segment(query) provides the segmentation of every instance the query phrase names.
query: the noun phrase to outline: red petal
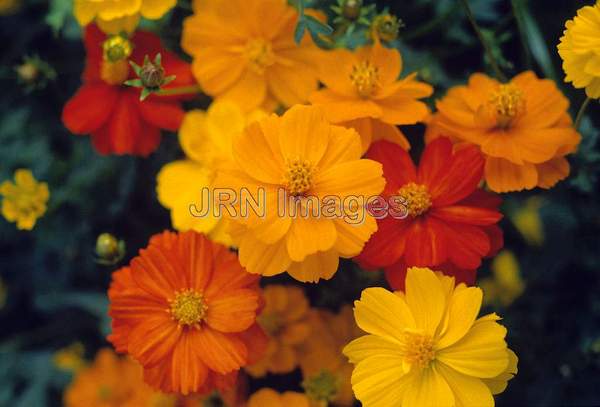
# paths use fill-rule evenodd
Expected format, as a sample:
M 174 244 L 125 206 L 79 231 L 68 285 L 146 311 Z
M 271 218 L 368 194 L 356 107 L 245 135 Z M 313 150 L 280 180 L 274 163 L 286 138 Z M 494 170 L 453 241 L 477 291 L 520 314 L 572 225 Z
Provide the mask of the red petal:
M 144 120 L 154 126 L 163 129 L 173 131 L 178 131 L 184 116 L 184 112 L 177 102 L 162 102 L 157 100 L 157 98 L 152 98 L 144 101 L 138 101 L 138 108 Z
M 450 166 L 446 168 L 446 175 L 438 180 L 434 182 L 436 186 L 432 185 L 430 192 L 432 196 L 434 206 L 444 206 L 453 204 L 465 198 L 474 192 L 481 180 L 483 175 L 485 161 L 482 156 L 477 147 L 471 146 L 456 151 L 452 158 Z
M 91 133 L 99 129 L 108 119 L 117 101 L 119 94 L 118 90 L 114 87 L 102 83 L 83 85 L 78 91 L 66 104 L 63 109 L 62 116 L 62 120 L 64 124 L 72 133 L 81 134 L 86 134 Z
M 503 216 L 502 214 L 495 210 L 470 206 L 455 205 L 437 208 L 434 208 L 429 211 L 428 215 L 433 216 L 448 222 L 454 222 L 475 225 L 489 225 L 497 223 Z
M 408 229 L 412 222 L 407 220 L 400 220 L 388 217 L 377 222 L 378 224 L 378 229 L 367 242 L 362 252 L 356 259 L 360 264 L 366 264 L 368 268 L 374 268 L 386 266 L 392 264 L 402 257 L 405 251 L 406 242 Z
M 447 239 L 444 232 L 444 225 L 439 221 L 434 218 L 428 217 L 422 217 L 413 223 L 408 232 L 406 247 L 404 258 L 406 263 L 411 266 L 425 266 L 429 267 L 438 265 L 445 261 L 448 257 L 448 248 Z
M 449 251 L 450 260 L 459 268 L 464 269 L 477 269 L 481 264 L 481 259 L 489 253 L 491 247 L 489 238 L 483 228 L 479 227 L 453 223 L 445 225 L 445 231 L 450 246 Z
M 90 24 L 85 28 L 84 43 L 86 51 L 86 64 L 83 76 L 84 82 L 99 81 L 101 80 L 100 75 L 100 67 L 103 57 L 102 43 L 106 40 L 106 35 L 94 24 Z
M 379 162 L 383 165 L 384 176 L 387 182 L 385 190 L 385 194 L 394 194 L 402 186 L 410 182 L 414 182 L 417 178 L 416 173 L 416 169 L 412 160 L 407 152 L 398 145 L 385 140 L 381 140 L 372 144 L 366 155 L 366 157 Z
M 490 249 L 486 257 L 489 258 L 493 257 L 503 248 L 504 244 L 503 230 L 498 226 L 494 225 L 484 227 L 484 231 L 488 236 L 490 240 Z
M 446 176 L 452 161 L 452 144 L 448 138 L 441 137 L 433 141 L 426 146 L 419 163 L 418 174 L 418 183 L 427 185 L 431 193 L 434 197 L 438 195 L 437 189 L 442 181 Z
M 478 188 L 470 195 L 464 199 L 460 201 L 460 204 L 466 206 L 472 206 L 483 207 L 489 209 L 498 210 L 498 209 L 502 203 L 502 199 L 500 195 L 494 193 L 488 192 Z

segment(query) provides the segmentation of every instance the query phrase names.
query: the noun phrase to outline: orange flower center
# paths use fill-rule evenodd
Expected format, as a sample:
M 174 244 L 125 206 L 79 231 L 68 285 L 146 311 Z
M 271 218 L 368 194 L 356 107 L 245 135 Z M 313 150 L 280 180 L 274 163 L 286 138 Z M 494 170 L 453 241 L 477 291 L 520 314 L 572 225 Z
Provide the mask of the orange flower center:
M 275 56 L 270 43 L 262 39 L 252 39 L 246 44 L 245 53 L 246 57 L 249 62 L 249 67 L 261 75 L 267 67 L 275 63 Z
M 175 293 L 175 297 L 173 300 L 169 300 L 170 306 L 169 311 L 173 319 L 180 325 L 192 326 L 199 327 L 200 322 L 202 322 L 206 316 L 207 308 L 208 308 L 204 301 L 203 295 L 193 290 L 184 290 Z
M 133 47 L 128 39 L 120 35 L 115 35 L 107 38 L 102 45 L 103 53 L 103 60 L 101 64 L 100 74 L 102 79 L 107 83 L 113 85 L 120 85 L 129 77 L 129 66 L 128 59 L 132 52 Z
M 313 182 L 314 168 L 309 161 L 298 159 L 287 161 L 284 177 L 284 184 L 289 194 L 293 196 L 297 196 L 305 194 L 312 186 Z
M 398 194 L 403 200 L 409 216 L 416 217 L 426 212 L 432 206 L 432 201 L 428 189 L 425 185 L 418 184 L 411 182 L 399 188 Z
M 523 93 L 518 87 L 512 84 L 501 84 L 490 96 L 488 103 L 492 111 L 495 113 L 498 127 L 502 129 L 507 129 L 514 121 L 518 117 L 524 113 L 525 109 L 525 101 Z
M 373 95 L 376 90 L 380 87 L 379 78 L 379 73 L 378 66 L 373 65 L 370 61 L 366 60 L 356 64 L 352 67 L 352 71 L 350 75 L 350 79 L 358 94 L 363 98 L 367 98 Z
M 434 342 L 432 338 L 428 335 L 415 332 L 404 332 L 402 340 L 402 350 L 404 362 L 411 367 L 416 367 L 420 369 L 427 367 L 435 358 Z

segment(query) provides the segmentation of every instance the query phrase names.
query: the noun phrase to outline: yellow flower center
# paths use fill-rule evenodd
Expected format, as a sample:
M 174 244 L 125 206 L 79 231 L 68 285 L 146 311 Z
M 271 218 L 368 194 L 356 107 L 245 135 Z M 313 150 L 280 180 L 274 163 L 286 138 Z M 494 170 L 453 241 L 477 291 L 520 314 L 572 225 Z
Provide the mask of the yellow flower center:
M 525 101 L 523 93 L 518 87 L 512 84 L 503 84 L 498 87 L 491 95 L 488 102 L 491 109 L 496 114 L 497 126 L 502 129 L 505 129 L 509 127 L 517 117 L 523 114 L 525 110 Z
M 373 95 L 380 85 L 379 80 L 379 69 L 369 61 L 366 60 L 352 66 L 352 71 L 350 75 L 350 79 L 358 94 L 363 98 L 367 98 Z
M 411 182 L 399 188 L 398 194 L 403 200 L 409 216 L 416 217 L 426 212 L 432 206 L 432 201 L 428 189 L 425 185 L 418 184 Z
M 261 75 L 267 67 L 275 63 L 275 56 L 270 43 L 262 39 L 252 39 L 246 44 L 245 53 L 246 57 L 249 62 L 249 67 Z
M 204 321 L 207 311 L 207 305 L 205 304 L 203 295 L 193 290 L 184 290 L 176 293 L 174 300 L 169 300 L 170 306 L 169 311 L 173 319 L 180 325 L 192 326 L 199 327 L 200 322 Z
M 284 184 L 288 192 L 292 196 L 297 196 L 305 194 L 312 186 L 314 171 L 315 169 L 309 161 L 298 159 L 287 161 L 287 164 L 284 176 Z
M 435 358 L 434 341 L 430 336 L 415 332 L 404 332 L 402 344 L 402 349 L 404 362 L 412 368 L 413 367 L 420 369 L 427 367 Z

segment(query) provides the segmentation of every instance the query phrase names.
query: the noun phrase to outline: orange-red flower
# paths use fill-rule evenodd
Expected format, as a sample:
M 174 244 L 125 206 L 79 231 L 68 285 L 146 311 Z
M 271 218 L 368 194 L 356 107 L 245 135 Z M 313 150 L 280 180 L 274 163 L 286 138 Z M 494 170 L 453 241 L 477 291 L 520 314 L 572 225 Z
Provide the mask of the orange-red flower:
M 260 296 L 257 277 L 246 272 L 240 265 L 236 256 L 225 247 L 211 242 L 203 235 L 191 231 L 182 233 L 165 232 L 152 238 L 148 247 L 140 251 L 140 255 L 132 260 L 130 265 L 115 272 L 109 294 L 113 333 L 108 337 L 119 352 L 127 352 L 144 367 L 144 379 L 152 386 L 166 392 L 191 393 L 203 393 L 216 389 L 228 389 L 234 384 L 238 370 L 261 356 L 267 343 L 264 334 L 256 324 Z
M 538 187 L 548 189 L 569 175 L 570 168 L 565 156 L 574 152 L 580 141 L 580 136 L 574 128 L 568 112 L 569 102 L 551 80 L 537 78 L 533 72 L 528 71 L 515 76 L 510 82 L 503 84 L 483 74 L 477 73 L 471 76 L 467 85 L 452 88 L 445 97 L 436 103 L 438 110 L 428 128 L 428 139 L 440 135 L 450 137 L 456 141 L 477 145 L 485 157 L 485 180 L 491 190 L 497 192 L 509 192 Z
M 496 250 L 501 232 L 496 224 L 503 217 L 497 210 L 499 198 L 477 188 L 483 176 L 484 160 L 476 147 L 471 146 L 453 151 L 452 143 L 446 138 L 439 138 L 430 143 L 424 151 L 417 169 L 407 152 L 395 144 L 385 141 L 376 142 L 367 153 L 368 157 L 382 163 L 387 184 L 383 195 L 394 196 L 403 201 L 407 215 L 403 220 L 389 216 L 378 221 L 378 230 L 367 243 L 364 250 L 357 258 L 366 267 L 387 267 L 389 273 L 394 271 L 394 264 L 403 273 L 402 263 L 409 266 L 432 267 L 447 264 L 446 272 L 452 273 L 453 269 L 474 270 L 480 265 L 481 259 Z
M 189 85 L 194 83 L 189 66 L 161 46 L 160 39 L 152 33 L 139 31 L 129 40 L 116 35 L 113 42 L 94 25 L 89 25 L 85 32 L 85 46 L 87 53 L 86 67 L 83 76 L 83 85 L 64 107 L 62 118 L 64 124 L 71 132 L 81 135 L 91 134 L 94 147 L 100 154 L 130 154 L 146 156 L 158 147 L 161 138 L 160 129 L 176 131 L 180 126 L 184 113 L 179 103 L 181 97 L 169 97 L 151 96 L 142 102 L 139 100 L 140 90 L 122 84 L 126 79 L 134 77 L 133 69 L 129 67 L 127 58 L 141 65 L 146 54 L 153 58 L 159 52 L 162 56 L 162 65 L 168 75 L 176 75 L 176 79 L 165 87 L 173 87 Z M 112 45 L 113 51 L 107 59 L 107 51 Z

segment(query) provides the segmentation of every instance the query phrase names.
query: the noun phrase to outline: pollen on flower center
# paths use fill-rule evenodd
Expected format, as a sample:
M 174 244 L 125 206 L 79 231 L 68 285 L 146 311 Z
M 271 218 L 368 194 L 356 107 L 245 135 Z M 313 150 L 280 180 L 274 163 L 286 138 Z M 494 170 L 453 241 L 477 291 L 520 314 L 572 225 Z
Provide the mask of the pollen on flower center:
M 518 87 L 512 84 L 501 84 L 491 95 L 488 102 L 497 119 L 497 124 L 499 128 L 505 129 L 510 126 L 514 119 L 522 114 L 525 109 L 525 101 L 523 93 Z
M 378 66 L 373 65 L 370 61 L 366 60 L 352 66 L 352 71 L 350 75 L 350 79 L 357 92 L 361 97 L 366 98 L 372 96 L 374 92 L 380 87 L 379 78 L 379 73 Z
M 266 68 L 275 63 L 275 56 L 273 52 L 271 44 L 269 42 L 262 39 L 252 39 L 246 44 L 245 51 L 246 58 L 248 59 L 251 68 L 257 72 L 262 74 Z
M 309 161 L 298 159 L 287 161 L 287 164 L 284 176 L 284 184 L 289 194 L 293 196 L 297 196 L 305 194 L 312 186 L 313 180 L 314 168 Z
M 193 290 L 185 290 L 176 292 L 174 300 L 169 300 L 170 306 L 169 311 L 173 319 L 180 325 L 194 326 L 199 327 L 199 323 L 203 321 L 206 315 L 207 309 L 207 305 L 205 304 L 203 295 Z
M 426 212 L 432 206 L 432 201 L 428 189 L 425 185 L 418 184 L 411 182 L 399 188 L 398 194 L 403 200 L 409 216 L 416 217 Z
M 409 331 L 403 333 L 402 349 L 404 362 L 411 367 L 416 367 L 420 369 L 427 367 L 431 361 L 435 359 L 434 340 L 429 336 L 424 334 L 413 332 L 407 332 Z

